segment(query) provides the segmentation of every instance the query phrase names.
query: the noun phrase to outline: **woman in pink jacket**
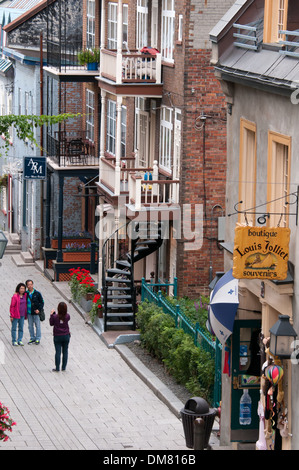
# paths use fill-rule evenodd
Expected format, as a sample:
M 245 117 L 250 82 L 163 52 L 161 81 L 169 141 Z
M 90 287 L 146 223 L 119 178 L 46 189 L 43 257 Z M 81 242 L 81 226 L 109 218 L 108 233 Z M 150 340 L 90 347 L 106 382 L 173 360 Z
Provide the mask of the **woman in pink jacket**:
M 11 333 L 12 337 L 12 342 L 13 346 L 24 346 L 23 341 L 22 343 L 23 336 L 24 320 L 27 319 L 27 300 L 26 287 L 24 283 L 19 283 L 16 288 L 15 294 L 12 297 L 10 307 L 10 317 L 12 325 Z M 18 334 L 16 333 L 18 329 Z

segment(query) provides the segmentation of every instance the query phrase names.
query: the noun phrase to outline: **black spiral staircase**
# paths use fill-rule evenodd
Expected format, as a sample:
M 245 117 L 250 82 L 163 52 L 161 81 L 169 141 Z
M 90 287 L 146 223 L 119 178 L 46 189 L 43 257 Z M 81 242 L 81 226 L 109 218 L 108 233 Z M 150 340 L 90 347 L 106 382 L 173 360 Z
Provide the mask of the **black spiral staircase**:
M 135 330 L 136 300 L 136 288 L 134 282 L 134 264 L 159 249 L 163 242 L 161 222 L 136 222 L 132 221 L 125 227 L 130 236 L 127 236 L 125 240 L 119 238 L 119 234 L 123 228 L 121 228 L 105 241 L 103 248 L 102 296 L 103 300 L 104 326 L 104 331 L 115 329 L 126 329 Z

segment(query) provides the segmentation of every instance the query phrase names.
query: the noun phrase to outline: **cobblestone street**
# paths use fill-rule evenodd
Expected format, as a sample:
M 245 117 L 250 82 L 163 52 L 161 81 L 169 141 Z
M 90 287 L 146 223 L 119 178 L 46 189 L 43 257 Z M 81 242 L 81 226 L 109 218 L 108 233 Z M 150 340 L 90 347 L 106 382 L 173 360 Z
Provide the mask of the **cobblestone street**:
M 68 366 L 65 372 L 54 373 L 54 350 L 52 330 L 49 324 L 49 313 L 62 299 L 52 284 L 34 267 L 16 267 L 8 254 L 1 261 L 0 273 L 2 296 L 0 315 L 0 339 L 3 352 L 0 367 L 0 401 L 9 408 L 12 419 L 17 422 L 11 434 L 11 440 L 0 443 L 0 449 L 83 450 L 130 450 L 187 450 L 181 421 L 169 410 L 128 366 L 115 349 L 109 349 L 93 330 L 73 307 L 69 305 L 71 337 Z M 11 345 L 11 325 L 9 315 L 10 300 L 18 283 L 29 278 L 33 279 L 36 289 L 42 292 L 45 302 L 46 321 L 42 323 L 42 337 L 40 345 L 28 345 L 29 337 L 27 321 L 24 330 L 24 347 Z

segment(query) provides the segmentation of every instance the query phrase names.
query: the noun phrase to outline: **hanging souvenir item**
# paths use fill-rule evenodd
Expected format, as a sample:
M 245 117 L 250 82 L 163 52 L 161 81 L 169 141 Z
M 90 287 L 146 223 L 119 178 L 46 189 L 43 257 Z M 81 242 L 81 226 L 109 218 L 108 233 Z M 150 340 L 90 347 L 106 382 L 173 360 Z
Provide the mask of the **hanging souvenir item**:
M 275 365 L 271 365 L 266 368 L 265 373 L 266 378 L 270 381 L 273 386 L 275 386 L 279 383 L 283 376 L 283 369 L 281 366 Z
M 264 408 L 262 404 L 261 399 L 258 404 L 258 413 L 260 421 L 259 422 L 259 438 L 257 442 L 256 441 L 256 446 L 257 450 L 267 450 L 267 446 L 265 436 L 265 423 Z

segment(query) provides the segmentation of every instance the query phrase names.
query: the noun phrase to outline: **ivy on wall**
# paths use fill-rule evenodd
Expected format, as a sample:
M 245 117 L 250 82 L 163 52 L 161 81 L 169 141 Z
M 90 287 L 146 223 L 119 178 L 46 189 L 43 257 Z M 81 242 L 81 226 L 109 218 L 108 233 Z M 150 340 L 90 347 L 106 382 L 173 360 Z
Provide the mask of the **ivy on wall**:
M 15 115 L 11 114 L 2 116 L 0 116 L 0 135 L 3 139 L 3 143 L 5 150 L 6 155 L 10 144 L 10 128 L 14 127 L 16 131 L 17 137 L 21 140 L 25 141 L 27 139 L 34 143 L 38 147 L 38 143 L 35 138 L 34 131 L 35 129 L 44 125 L 51 125 L 58 124 L 68 119 L 78 117 L 80 113 L 75 114 L 65 113 L 57 115 L 52 116 L 46 115 Z

